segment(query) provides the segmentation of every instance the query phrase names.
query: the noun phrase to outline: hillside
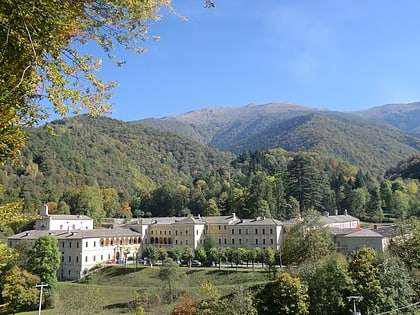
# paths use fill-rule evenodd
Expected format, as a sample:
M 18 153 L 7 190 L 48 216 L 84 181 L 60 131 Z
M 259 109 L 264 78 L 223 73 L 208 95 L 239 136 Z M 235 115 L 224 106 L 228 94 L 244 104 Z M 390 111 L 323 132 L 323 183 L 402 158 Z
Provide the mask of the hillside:
M 416 103 L 402 104 L 391 104 L 375 107 L 365 110 L 353 112 L 353 114 L 378 122 L 383 122 L 391 125 L 406 132 L 416 135 L 418 137 L 420 137 L 420 102 L 414 102 Z
M 273 122 L 290 118 L 314 112 L 319 112 L 315 109 L 286 103 L 271 103 L 263 105 L 257 105 L 251 104 L 246 106 L 235 108 L 219 108 L 213 107 L 192 111 L 176 116 L 170 116 L 157 119 L 152 118 L 136 121 L 132 123 L 140 123 L 157 129 L 175 132 L 217 149 L 229 151 L 234 144 L 248 134 L 256 132 L 266 126 Z
M 30 130 L 30 137 L 24 150 L 20 167 L 16 169 L 6 168 L 5 173 L 0 173 L 1 183 L 10 189 L 8 193 L 16 198 L 23 195 L 25 190 L 33 191 L 35 186 L 44 193 L 52 186 L 56 193 L 64 190 L 68 187 L 79 187 L 83 185 L 97 185 L 102 188 L 109 188 L 111 182 L 113 188 L 120 192 L 131 195 L 135 189 L 149 190 L 161 185 L 168 184 L 176 185 L 185 182 L 190 182 L 199 173 L 228 164 L 235 157 L 231 154 L 219 152 L 177 135 L 166 132 L 162 132 L 142 125 L 136 125 L 104 117 L 96 117 L 79 116 L 72 118 L 54 121 L 50 125 L 54 134 L 48 134 L 47 128 L 37 128 Z M 9 193 L 11 189 L 15 190 L 14 194 Z
M 241 151 L 246 148 L 266 149 L 280 147 L 288 151 L 312 151 L 319 152 L 342 158 L 344 160 L 363 169 L 367 169 L 382 173 L 387 169 L 397 163 L 403 158 L 410 156 L 420 150 L 420 139 L 408 135 L 394 128 L 346 118 L 338 115 L 329 115 L 312 114 L 305 116 L 300 116 L 283 122 L 272 124 L 259 133 L 247 138 L 244 142 L 237 145 L 234 151 Z
M 223 151 L 229 151 L 239 153 L 245 150 L 280 148 L 290 151 L 318 151 L 329 154 L 382 175 L 385 170 L 420 150 L 420 140 L 414 133 L 415 121 L 420 121 L 419 103 L 404 106 L 390 105 L 380 109 L 383 119 L 373 120 L 376 110 L 362 112 L 346 113 L 321 110 L 283 103 L 272 103 L 263 105 L 250 105 L 237 108 L 211 108 L 194 111 L 176 116 L 133 122 L 143 124 L 163 130 L 170 130 Z M 397 129 L 404 125 L 406 129 Z M 399 115 L 392 116 L 392 113 L 399 113 Z M 406 134 L 409 130 L 413 135 Z

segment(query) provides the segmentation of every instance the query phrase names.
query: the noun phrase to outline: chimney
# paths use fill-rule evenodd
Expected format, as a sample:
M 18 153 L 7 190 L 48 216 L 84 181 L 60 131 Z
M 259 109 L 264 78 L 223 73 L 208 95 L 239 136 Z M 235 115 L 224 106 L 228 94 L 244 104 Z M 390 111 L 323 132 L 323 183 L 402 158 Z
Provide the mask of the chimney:
M 344 215 L 347 216 L 347 209 L 344 210 Z
M 40 209 L 40 215 L 43 217 L 48 217 L 48 206 L 45 204 L 41 206 Z
M 335 212 L 335 216 L 339 215 L 338 214 L 338 210 L 336 208 Z

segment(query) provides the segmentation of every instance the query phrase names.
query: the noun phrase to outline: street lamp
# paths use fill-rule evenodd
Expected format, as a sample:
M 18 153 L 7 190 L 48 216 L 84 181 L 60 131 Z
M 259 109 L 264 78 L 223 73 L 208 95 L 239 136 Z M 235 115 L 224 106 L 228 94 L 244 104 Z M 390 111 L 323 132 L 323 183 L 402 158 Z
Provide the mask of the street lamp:
M 352 315 L 361 315 L 361 312 L 357 312 L 356 307 L 356 301 L 359 302 L 360 302 L 364 299 L 363 298 L 362 296 L 348 296 L 347 298 L 349 302 L 353 301 L 353 308 Z
M 48 286 L 48 284 L 44 284 L 40 283 L 42 284 L 36 285 L 36 288 L 40 288 L 39 306 L 38 313 L 39 315 L 41 314 L 42 298 L 43 288 Z

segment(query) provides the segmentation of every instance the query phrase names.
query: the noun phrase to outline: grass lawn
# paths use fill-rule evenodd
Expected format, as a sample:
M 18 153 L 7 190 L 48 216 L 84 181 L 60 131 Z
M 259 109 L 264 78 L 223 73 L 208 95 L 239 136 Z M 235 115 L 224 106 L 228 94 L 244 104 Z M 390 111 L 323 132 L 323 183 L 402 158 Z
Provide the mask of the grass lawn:
M 142 266 L 136 269 L 134 265 L 128 266 L 107 266 L 94 273 L 89 284 L 66 282 L 59 282 L 55 309 L 47 310 L 42 310 L 42 314 L 66 315 L 89 314 L 97 311 L 97 314 L 135 314 L 135 300 L 139 301 L 142 306 L 152 310 L 145 314 L 167 314 L 173 307 L 164 303 L 159 303 L 159 299 L 166 290 L 166 283 L 158 278 L 160 266 Z M 179 267 L 180 277 L 173 289 L 176 294 L 181 295 L 186 293 L 199 300 L 200 286 L 204 279 L 210 281 L 212 285 L 218 288 L 222 295 L 232 294 L 240 286 L 247 288 L 266 283 L 272 276 L 263 268 L 256 268 L 254 272 L 250 268 L 236 268 L 227 267 L 221 268 L 193 267 L 189 269 L 185 267 Z M 36 315 L 37 311 L 21 313 L 19 314 Z

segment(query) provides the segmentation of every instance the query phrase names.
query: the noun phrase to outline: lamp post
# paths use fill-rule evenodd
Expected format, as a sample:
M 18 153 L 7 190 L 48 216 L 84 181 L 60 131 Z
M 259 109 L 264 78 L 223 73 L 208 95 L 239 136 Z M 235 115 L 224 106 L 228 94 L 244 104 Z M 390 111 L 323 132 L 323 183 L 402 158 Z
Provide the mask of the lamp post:
M 38 313 L 39 315 L 41 314 L 42 300 L 43 292 L 43 288 L 48 286 L 48 284 L 44 284 L 40 283 L 42 284 L 36 285 L 36 288 L 40 288 L 39 306 Z
M 364 299 L 363 298 L 362 296 L 348 296 L 347 298 L 349 302 L 353 301 L 353 308 L 352 315 L 361 315 L 361 312 L 357 312 L 356 305 L 356 301 L 359 302 L 360 302 Z

